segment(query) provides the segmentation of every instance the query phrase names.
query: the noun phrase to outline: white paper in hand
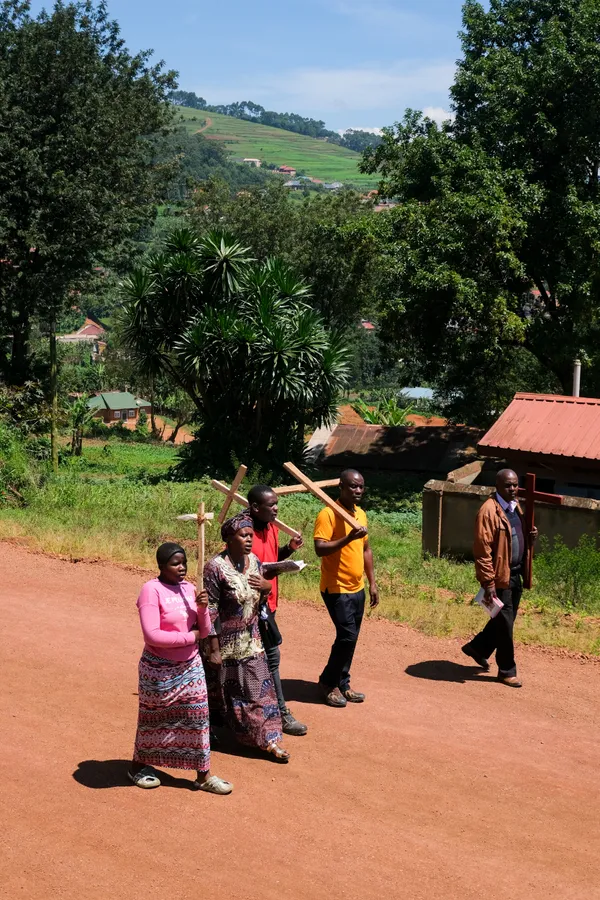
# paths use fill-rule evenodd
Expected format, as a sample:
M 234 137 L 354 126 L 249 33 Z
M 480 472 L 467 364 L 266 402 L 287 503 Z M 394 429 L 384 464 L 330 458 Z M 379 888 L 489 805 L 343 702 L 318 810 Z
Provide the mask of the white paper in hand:
M 482 587 L 474 599 L 485 611 L 492 619 L 496 617 L 504 605 L 497 597 L 487 600 L 485 597 L 485 591 Z

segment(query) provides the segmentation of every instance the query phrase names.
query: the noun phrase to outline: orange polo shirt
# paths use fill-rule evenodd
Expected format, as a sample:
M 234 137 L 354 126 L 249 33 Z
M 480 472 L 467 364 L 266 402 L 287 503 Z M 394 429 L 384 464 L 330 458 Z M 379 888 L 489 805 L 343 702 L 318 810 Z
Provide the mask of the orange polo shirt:
M 321 591 L 327 590 L 331 593 L 356 593 L 364 588 L 364 549 L 369 537 L 365 537 L 351 542 L 335 553 L 321 558 Z M 337 540 L 349 534 L 353 529 L 327 506 L 319 514 L 316 520 L 314 531 L 314 538 L 328 541 Z M 358 506 L 351 513 L 361 526 L 367 527 L 367 518 L 365 512 Z

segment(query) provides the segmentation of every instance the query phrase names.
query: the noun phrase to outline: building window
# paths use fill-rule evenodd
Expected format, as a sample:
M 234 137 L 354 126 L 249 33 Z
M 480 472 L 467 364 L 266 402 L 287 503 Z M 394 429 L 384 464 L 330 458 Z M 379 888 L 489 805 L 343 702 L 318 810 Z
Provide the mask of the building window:
M 117 420 L 121 418 L 121 413 L 119 410 L 115 410 L 117 411 L 114 411 L 114 416 L 115 420 Z
M 129 412 L 129 418 L 135 419 L 136 415 L 136 410 L 134 409 L 130 409 Z

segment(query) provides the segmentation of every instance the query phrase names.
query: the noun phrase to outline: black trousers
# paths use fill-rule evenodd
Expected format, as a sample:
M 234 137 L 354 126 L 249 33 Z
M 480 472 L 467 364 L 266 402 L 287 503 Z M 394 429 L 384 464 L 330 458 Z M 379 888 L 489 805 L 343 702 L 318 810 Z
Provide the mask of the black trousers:
M 279 646 L 274 646 L 269 648 L 265 648 L 265 653 L 269 669 L 271 674 L 280 712 L 283 715 L 287 710 L 283 692 L 280 674 L 280 650 Z M 275 616 L 275 612 L 272 614 Z
M 503 676 L 515 676 L 517 671 L 514 655 L 513 629 L 522 594 L 522 581 L 520 573 L 512 573 L 509 588 L 497 591 L 498 598 L 503 602 L 504 606 L 497 616 L 489 621 L 483 630 L 470 642 L 470 646 L 476 654 L 488 659 L 495 650 L 499 673 Z
M 339 687 L 342 691 L 350 688 L 350 670 L 363 619 L 365 603 L 365 590 L 350 594 L 322 592 L 322 596 L 330 616 L 336 629 L 336 637 L 331 649 L 329 660 L 320 677 L 320 681 L 325 685 L 332 688 Z

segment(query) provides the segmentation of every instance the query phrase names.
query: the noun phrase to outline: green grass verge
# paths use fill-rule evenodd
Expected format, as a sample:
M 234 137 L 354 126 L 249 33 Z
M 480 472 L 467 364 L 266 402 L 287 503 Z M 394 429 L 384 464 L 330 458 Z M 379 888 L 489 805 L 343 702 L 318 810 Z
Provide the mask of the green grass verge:
M 202 498 L 210 511 L 220 509 L 222 498 L 206 481 L 179 483 L 163 481 L 153 485 L 142 480 L 149 474 L 166 473 L 175 458 L 176 449 L 166 445 L 142 445 L 95 441 L 86 443 L 83 458 L 65 467 L 57 477 L 49 477 L 40 490 L 29 490 L 27 508 L 0 508 L 0 539 L 15 540 L 33 549 L 77 559 L 101 559 L 153 571 L 156 546 L 164 540 L 178 540 L 189 550 L 191 573 L 195 568 L 196 526 L 176 521 L 179 514 L 195 511 Z M 404 494 L 399 486 L 394 493 L 396 507 L 381 511 L 382 484 L 375 490 L 369 511 L 371 540 L 382 601 L 377 615 L 415 627 L 426 634 L 463 638 L 478 630 L 485 621 L 481 610 L 471 603 L 477 588 L 472 565 L 445 559 L 422 559 L 419 513 L 414 500 L 414 485 L 409 484 Z M 600 655 L 600 641 L 597 619 L 561 609 L 548 587 L 548 579 L 540 578 L 541 587 L 526 595 L 518 625 L 518 639 L 523 642 Z M 299 555 L 310 565 L 300 574 L 280 579 L 281 595 L 288 600 L 319 603 L 319 564 L 311 544 L 312 525 L 321 504 L 309 495 L 297 495 L 282 499 L 280 517 L 306 534 L 306 546 Z M 207 552 L 212 555 L 222 549 L 217 524 L 209 529 Z
M 335 144 L 280 129 L 222 115 L 182 107 L 177 109 L 177 123 L 182 126 L 190 133 L 195 133 L 201 128 L 203 119 L 212 123 L 201 133 L 210 140 L 218 140 L 230 155 L 237 158 L 256 158 L 278 166 L 287 165 L 325 182 L 338 181 L 367 189 L 376 188 L 378 181 L 377 176 L 364 175 L 357 170 L 362 155 Z

